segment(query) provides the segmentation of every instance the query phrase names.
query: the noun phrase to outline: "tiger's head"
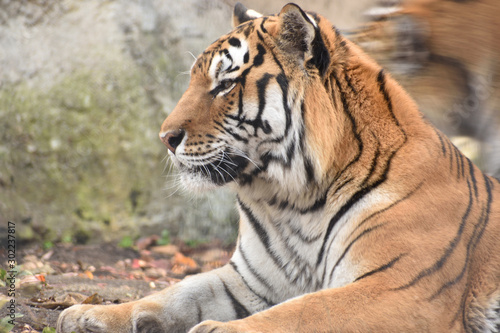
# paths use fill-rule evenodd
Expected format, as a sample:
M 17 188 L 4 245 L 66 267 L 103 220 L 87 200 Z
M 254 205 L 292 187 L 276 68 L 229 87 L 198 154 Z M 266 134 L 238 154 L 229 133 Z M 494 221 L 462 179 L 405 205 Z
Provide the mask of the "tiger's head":
M 192 67 L 190 85 L 172 112 L 162 124 L 160 138 L 167 147 L 172 160 L 179 170 L 182 183 L 191 190 L 206 190 L 227 184 L 250 185 L 256 179 L 298 189 L 319 178 L 323 170 L 330 162 L 326 156 L 332 156 L 322 141 L 332 141 L 332 135 L 325 135 L 320 128 L 327 128 L 335 133 L 335 125 L 330 117 L 314 114 L 318 108 L 331 109 L 331 101 L 324 88 L 323 78 L 327 73 L 333 55 L 325 43 L 329 43 L 320 28 L 321 17 L 307 13 L 294 4 L 286 5 L 277 16 L 262 16 L 238 3 L 234 11 L 233 22 L 236 27 L 233 31 L 217 40 L 199 56 Z M 306 128 L 319 128 L 310 133 Z M 328 29 L 332 32 L 332 26 L 328 23 Z

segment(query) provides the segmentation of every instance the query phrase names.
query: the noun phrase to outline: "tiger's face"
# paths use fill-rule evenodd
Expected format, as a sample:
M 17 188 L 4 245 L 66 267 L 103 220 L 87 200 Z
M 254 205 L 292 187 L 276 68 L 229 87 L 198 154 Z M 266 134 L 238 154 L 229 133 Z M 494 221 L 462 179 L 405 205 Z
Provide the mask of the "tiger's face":
M 178 167 L 183 185 L 192 190 L 205 190 L 231 183 L 241 186 L 252 182 L 253 177 L 282 180 L 291 176 L 293 165 L 298 159 L 293 157 L 299 148 L 296 144 L 297 136 L 304 135 L 300 106 L 294 104 L 298 98 L 309 70 L 304 66 L 307 50 L 288 53 L 282 52 L 285 44 L 279 35 L 280 26 L 279 17 L 262 17 L 251 19 L 215 42 L 200 55 L 192 67 L 190 85 L 175 108 L 162 125 L 160 135 L 174 164 Z M 311 29 L 315 28 L 311 21 Z

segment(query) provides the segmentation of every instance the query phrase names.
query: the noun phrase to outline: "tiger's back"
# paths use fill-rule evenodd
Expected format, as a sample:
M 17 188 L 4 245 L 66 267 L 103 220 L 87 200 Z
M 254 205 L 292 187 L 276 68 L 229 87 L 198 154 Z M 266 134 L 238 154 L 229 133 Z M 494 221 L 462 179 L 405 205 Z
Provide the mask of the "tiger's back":
M 68 309 L 61 316 L 58 327 L 59 332 L 84 331 L 185 331 L 194 326 L 191 332 L 311 332 L 317 331 L 438 332 L 498 332 L 500 328 L 500 182 L 486 176 L 456 149 L 447 138 L 423 119 L 412 99 L 380 66 L 344 37 L 324 18 L 289 4 L 277 16 L 259 17 L 238 5 L 235 12 L 238 28 L 211 45 L 194 63 L 190 86 L 162 126 L 160 137 L 167 147 L 185 185 L 195 190 L 209 190 L 226 185 L 236 192 L 240 221 L 237 246 L 229 264 L 219 269 L 189 278 L 162 292 L 139 301 L 115 306 L 81 306 Z

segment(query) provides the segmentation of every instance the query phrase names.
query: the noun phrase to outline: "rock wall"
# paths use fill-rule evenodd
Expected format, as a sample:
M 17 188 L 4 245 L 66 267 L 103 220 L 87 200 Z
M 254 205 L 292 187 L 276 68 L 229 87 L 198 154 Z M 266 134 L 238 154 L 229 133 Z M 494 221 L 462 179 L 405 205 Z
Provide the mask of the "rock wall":
M 25 240 L 58 240 L 80 242 L 115 240 L 127 235 L 134 237 L 168 230 L 172 236 L 200 240 L 216 237 L 230 241 L 235 238 L 237 221 L 232 196 L 222 191 L 200 199 L 190 197 L 177 188 L 175 177 L 166 157 L 166 150 L 157 137 L 160 125 L 187 86 L 193 57 L 219 36 L 231 29 L 230 16 L 235 1 L 213 0 L 85 0 L 0 0 L 0 228 L 6 227 L 6 220 L 18 222 L 18 236 Z M 324 13 L 331 18 L 341 17 L 340 27 L 353 23 L 345 17 L 355 17 L 369 0 L 347 6 L 335 1 L 303 1 L 303 6 Z M 249 7 L 267 13 L 277 12 L 284 3 L 257 0 L 244 3 Z

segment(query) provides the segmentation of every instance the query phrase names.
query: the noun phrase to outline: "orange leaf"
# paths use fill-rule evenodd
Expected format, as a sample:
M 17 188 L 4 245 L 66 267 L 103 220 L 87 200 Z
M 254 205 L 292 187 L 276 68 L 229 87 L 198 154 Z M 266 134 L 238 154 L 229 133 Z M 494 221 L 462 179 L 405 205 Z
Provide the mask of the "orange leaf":
M 93 273 L 87 270 L 83 273 L 90 279 L 93 279 Z
M 82 303 L 83 304 L 102 304 L 103 300 L 101 296 L 100 296 L 96 293 L 94 293 L 94 294 L 85 299 Z
M 178 252 L 174 255 L 174 264 L 187 266 L 191 268 L 196 268 L 197 266 L 196 262 L 191 258 L 183 255 L 182 253 Z
M 42 274 L 36 274 L 35 277 L 37 279 L 43 283 L 46 283 L 46 280 L 44 275 Z

